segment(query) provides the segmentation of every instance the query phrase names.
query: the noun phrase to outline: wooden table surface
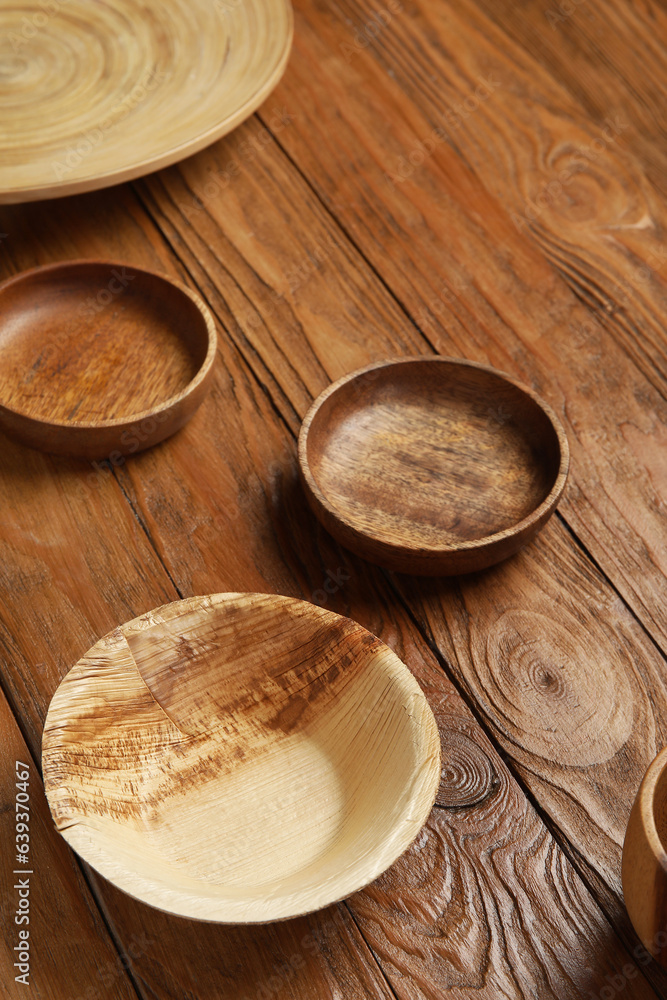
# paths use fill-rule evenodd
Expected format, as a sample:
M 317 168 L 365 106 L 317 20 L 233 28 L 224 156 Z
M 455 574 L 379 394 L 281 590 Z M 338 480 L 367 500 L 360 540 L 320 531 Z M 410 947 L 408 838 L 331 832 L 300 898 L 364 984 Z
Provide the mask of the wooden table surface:
M 193 421 L 173 439 L 114 468 L 51 457 L 0 441 L 2 833 L 3 996 L 85 1000 L 295 1000 L 667 997 L 667 976 L 638 946 L 623 905 L 619 866 L 625 826 L 642 774 L 667 737 L 667 544 L 667 265 L 666 10 L 648 0 L 372 0 L 297 0 L 294 49 L 285 77 L 262 109 L 237 131 L 189 160 L 135 183 L 74 198 L 4 208 L 0 213 L 2 278 L 35 265 L 76 257 L 114 258 L 177 276 L 204 297 L 216 318 L 220 339 L 215 388 Z M 119 623 L 179 597 L 227 590 L 273 592 L 302 597 L 354 618 L 386 641 L 408 664 L 427 693 L 441 729 L 444 767 L 437 803 L 418 842 L 381 879 L 344 903 L 301 919 L 266 926 L 224 927 L 173 918 L 128 898 L 79 862 L 53 829 L 39 780 L 40 737 L 49 700 L 66 671 L 97 639 Z M 452 580 L 424 580 L 382 572 L 338 547 L 310 515 L 296 477 L 295 439 L 312 398 L 342 373 L 388 356 L 435 352 L 490 363 L 532 385 L 560 414 L 573 450 L 570 481 L 558 513 L 533 545 L 492 571 Z M 17 894 L 14 855 L 15 759 L 30 764 L 30 976 L 28 985 L 14 982 Z

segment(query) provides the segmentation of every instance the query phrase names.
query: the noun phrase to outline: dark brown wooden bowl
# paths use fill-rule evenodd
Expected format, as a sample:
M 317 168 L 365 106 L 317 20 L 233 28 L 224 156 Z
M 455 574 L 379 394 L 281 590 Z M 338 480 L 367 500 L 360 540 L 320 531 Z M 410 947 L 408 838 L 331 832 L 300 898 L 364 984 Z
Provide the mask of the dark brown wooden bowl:
M 131 265 L 107 261 L 85 260 L 63 262 L 26 271 L 0 284 L 0 428 L 25 445 L 53 453 L 90 459 L 109 458 L 113 461 L 153 445 L 180 429 L 199 407 L 210 385 L 216 349 L 215 327 L 209 311 L 199 297 L 175 280 Z
M 398 571 L 426 575 L 458 574 L 483 569 L 515 553 L 546 523 L 564 490 L 570 453 L 565 433 L 554 413 L 533 391 L 493 368 L 465 360 L 434 356 L 403 358 L 371 365 L 337 380 L 318 397 L 304 419 L 299 438 L 300 474 L 312 509 L 329 532 L 346 547 L 373 562 Z

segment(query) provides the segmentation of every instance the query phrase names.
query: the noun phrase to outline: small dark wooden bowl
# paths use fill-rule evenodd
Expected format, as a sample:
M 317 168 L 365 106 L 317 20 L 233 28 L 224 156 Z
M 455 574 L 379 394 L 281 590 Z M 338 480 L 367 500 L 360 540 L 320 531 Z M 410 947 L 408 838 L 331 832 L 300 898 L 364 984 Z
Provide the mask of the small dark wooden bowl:
M 492 368 L 469 361 L 435 356 L 406 358 L 377 363 L 339 379 L 317 398 L 303 422 L 299 442 L 300 473 L 311 507 L 328 531 L 345 546 L 373 562 L 397 571 L 427 575 L 459 574 L 483 569 L 515 553 L 546 523 L 564 490 L 570 454 L 565 434 L 553 411 L 528 388 Z
M 0 428 L 25 445 L 53 453 L 91 459 L 110 458 L 112 462 L 160 442 L 184 425 L 199 407 L 211 383 L 216 349 L 215 327 L 209 311 L 198 296 L 176 281 L 135 266 L 107 261 L 85 260 L 63 262 L 26 271 L 0 284 Z

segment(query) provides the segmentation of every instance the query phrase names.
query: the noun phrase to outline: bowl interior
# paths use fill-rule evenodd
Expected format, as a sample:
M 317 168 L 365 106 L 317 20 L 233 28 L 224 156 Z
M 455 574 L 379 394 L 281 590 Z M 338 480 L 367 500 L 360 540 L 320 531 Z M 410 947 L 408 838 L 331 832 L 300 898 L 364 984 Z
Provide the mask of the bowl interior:
M 0 403 L 14 411 L 42 421 L 69 424 L 102 422 L 150 411 L 186 389 L 206 359 L 208 344 L 206 321 L 193 300 L 168 280 L 141 270 L 109 263 L 85 262 L 37 270 L 7 284 L 0 292 Z
M 558 435 L 544 410 L 527 394 L 497 373 L 446 360 L 417 359 L 372 369 L 346 382 L 325 399 L 312 419 L 307 438 L 307 459 L 314 482 L 336 515 L 368 536 L 394 544 L 430 548 L 482 539 L 512 527 L 532 513 L 548 497 L 561 467 Z
M 254 921 L 295 915 L 339 899 L 374 879 L 410 844 L 430 810 L 439 777 L 438 742 L 433 717 L 416 682 L 393 652 L 358 625 L 301 601 L 257 595 L 220 595 L 176 603 L 120 628 L 96 645 L 70 672 L 53 699 L 45 727 L 43 750 L 45 786 L 56 825 L 79 853 L 123 889 L 162 908 L 204 919 Z

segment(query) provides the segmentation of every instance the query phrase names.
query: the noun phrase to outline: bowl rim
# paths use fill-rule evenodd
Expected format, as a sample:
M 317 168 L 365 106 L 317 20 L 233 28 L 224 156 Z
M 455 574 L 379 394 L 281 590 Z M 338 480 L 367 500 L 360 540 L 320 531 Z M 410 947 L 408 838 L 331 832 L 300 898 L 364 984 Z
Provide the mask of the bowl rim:
M 336 523 L 341 525 L 357 539 L 372 542 L 380 546 L 388 553 L 401 555 L 407 552 L 426 555 L 436 555 L 479 550 L 495 545 L 520 534 L 534 525 L 538 525 L 555 507 L 563 493 L 569 472 L 570 452 L 568 440 L 563 427 L 554 410 L 532 389 L 511 375 L 489 365 L 461 358 L 444 355 L 409 355 L 375 362 L 342 376 L 323 390 L 310 406 L 301 425 L 298 442 L 298 458 L 300 470 L 306 489 L 320 508 Z M 308 460 L 308 435 L 322 405 L 345 385 L 372 371 L 410 363 L 443 363 L 473 368 L 485 372 L 509 383 L 532 400 L 546 416 L 556 435 L 559 451 L 559 468 L 551 489 L 542 502 L 528 515 L 509 527 L 479 538 L 439 544 L 416 546 L 388 541 L 369 531 L 362 531 L 349 521 L 330 503 L 315 479 Z
M 216 358 L 217 348 L 217 335 L 213 316 L 201 297 L 180 281 L 165 274 L 142 266 L 120 261 L 101 258 L 78 258 L 70 260 L 64 260 L 23 270 L 0 283 L 0 311 L 2 307 L 2 295 L 10 288 L 21 285 L 35 276 L 53 274 L 56 278 L 58 272 L 71 268 L 82 272 L 92 267 L 120 268 L 157 279 L 187 298 L 193 303 L 204 325 L 206 340 L 206 354 L 196 373 L 183 389 L 152 408 L 126 414 L 120 417 L 106 418 L 94 421 L 65 421 L 34 416 L 21 409 L 9 405 L 0 399 L 0 409 L 15 416 L 22 421 L 31 421 L 36 427 L 65 429 L 71 432 L 119 428 L 166 414 L 192 395 L 208 376 Z M 57 279 L 51 283 L 56 287 Z
M 667 846 L 663 842 L 658 832 L 655 820 L 655 795 L 658 782 L 667 769 L 667 746 L 665 746 L 652 761 L 646 771 L 637 793 L 637 800 L 640 820 L 653 857 L 663 871 L 667 872 Z
M 197 595 L 164 604 L 123 623 L 99 639 L 71 667 L 54 692 L 46 714 L 42 736 L 40 757 L 42 762 L 46 797 L 51 810 L 51 795 L 46 786 L 52 765 L 43 759 L 48 749 L 49 717 L 56 698 L 71 671 L 94 649 L 123 628 L 143 629 L 142 625 L 174 605 L 190 609 L 203 600 L 210 602 L 209 611 L 216 611 L 227 599 L 246 598 L 282 605 L 287 612 L 296 605 L 322 621 L 323 628 L 340 620 L 376 639 L 383 650 L 381 669 L 388 672 L 396 683 L 399 700 L 414 723 L 411 745 L 419 748 L 418 763 L 409 783 L 409 793 L 400 816 L 395 818 L 376 848 L 366 859 L 361 871 L 348 875 L 327 891 L 327 882 L 316 891 L 297 889 L 283 895 L 269 894 L 258 904 L 247 898 L 235 901 L 220 896 L 222 914 L 207 916 L 155 902 L 148 896 L 138 894 L 107 870 L 109 862 L 115 860 L 102 849 L 83 854 L 74 843 L 70 844 L 92 867 L 125 893 L 159 910 L 189 919 L 218 924 L 259 924 L 290 919 L 313 912 L 338 902 L 369 885 L 401 857 L 418 837 L 428 819 L 436 799 L 441 779 L 441 751 L 440 736 L 435 716 L 424 691 L 409 667 L 390 646 L 355 620 L 321 607 L 303 599 L 274 593 L 244 592 L 227 592 L 218 594 Z M 177 886 L 173 897 L 184 907 L 193 894 Z M 69 832 L 88 828 L 84 822 L 63 827 L 60 834 L 69 841 Z M 133 869 L 122 868 L 122 875 L 137 875 Z M 154 891 L 161 884 L 152 881 Z

